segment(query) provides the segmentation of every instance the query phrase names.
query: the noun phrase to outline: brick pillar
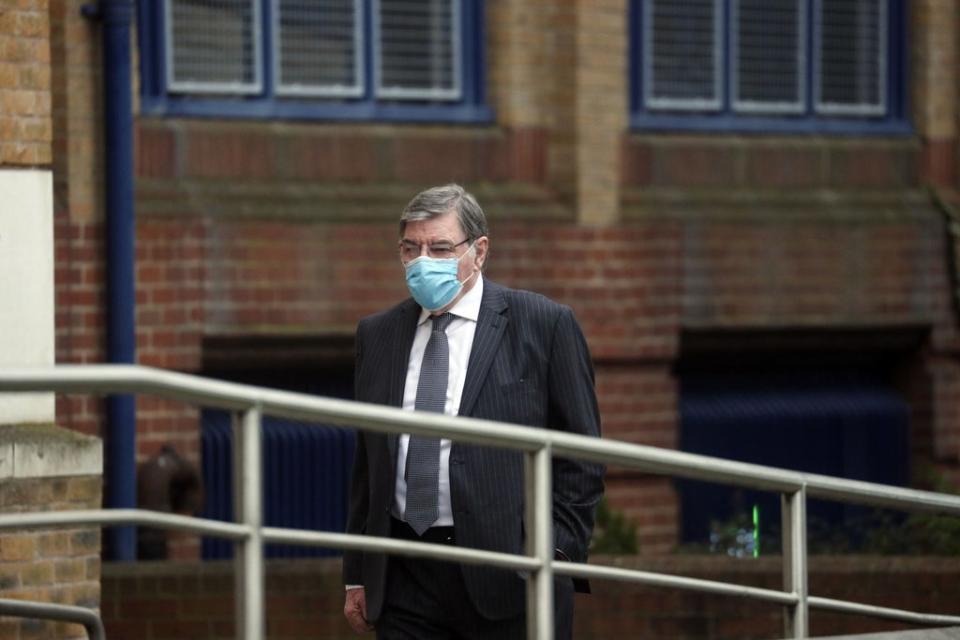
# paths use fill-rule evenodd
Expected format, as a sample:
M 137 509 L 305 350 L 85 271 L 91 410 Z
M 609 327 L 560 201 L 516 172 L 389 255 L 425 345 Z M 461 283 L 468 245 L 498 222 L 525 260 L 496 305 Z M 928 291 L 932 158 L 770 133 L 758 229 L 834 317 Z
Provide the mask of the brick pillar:
M 626 0 L 578 0 L 577 7 L 575 86 L 575 105 L 577 210 L 580 222 L 593 225 L 611 225 L 619 220 L 621 160 L 620 148 L 622 137 L 627 127 L 627 61 L 628 13 Z
M 930 366 L 933 385 L 933 395 L 932 454 L 934 462 L 944 473 L 956 474 L 960 464 L 960 364 L 952 353 L 950 356 L 931 358 Z M 947 478 L 955 481 L 957 478 Z M 960 485 L 955 482 L 955 487 Z
M 87 0 L 50 0 L 51 89 L 53 105 L 55 191 L 58 211 L 75 223 L 93 223 L 102 220 L 103 203 L 101 186 L 103 182 L 102 156 L 99 152 L 101 127 L 101 87 L 100 28 L 97 22 L 83 17 L 80 10 Z
M 0 13 L 0 167 L 27 167 L 48 166 L 51 160 L 50 51 L 46 0 L 25 0 L 13 8 L 4 7 Z
M 620 144 L 627 125 L 627 88 L 626 77 L 627 23 L 627 0 L 508 0 L 489 4 L 491 101 L 497 112 L 499 124 L 509 132 L 538 132 L 546 138 L 542 148 L 545 182 L 559 197 L 572 203 L 579 223 L 608 226 L 619 220 Z M 531 173 L 520 167 L 519 176 Z M 527 160 L 521 154 L 514 162 Z
M 47 0 L 23 0 L 0 8 L 0 293 L 0 366 L 48 366 L 54 364 L 54 212 L 52 78 L 50 24 L 51 8 Z M 0 513 L 99 508 L 103 458 L 99 440 L 52 426 L 55 410 L 52 394 L 0 394 Z M 0 534 L 0 597 L 78 605 L 93 608 L 99 607 L 100 548 L 99 529 L 83 527 L 71 529 L 10 531 Z M 82 626 L 18 618 L 0 618 L 0 638 L 85 639 L 86 633 Z
M 544 98 L 549 88 L 550 74 L 544 69 L 548 48 L 547 42 L 550 35 L 546 30 L 546 24 L 550 2 L 543 0 L 504 0 L 500 2 L 489 3 L 488 18 L 490 38 L 489 51 L 490 64 L 489 85 L 491 103 L 496 104 L 496 110 L 499 121 L 508 127 L 538 127 L 545 125 Z
M 99 24 L 81 16 L 81 7 L 87 0 L 49 0 L 52 100 L 56 270 L 55 287 L 57 312 L 56 319 L 56 358 L 59 363 L 102 363 L 104 354 L 103 311 L 104 297 L 102 219 L 102 158 L 100 152 L 100 51 Z M 58 421 L 61 425 L 95 435 L 101 432 L 101 399 L 83 396 L 62 396 L 58 401 Z
M 0 425 L 0 511 L 7 513 L 99 508 L 101 503 L 102 452 L 100 440 L 51 425 Z M 52 529 L 17 531 L 0 534 L 0 597 L 74 605 L 97 610 L 100 602 L 100 530 L 89 526 Z M 43 638 L 53 640 L 87 639 L 83 626 L 33 619 L 0 617 L 0 638 Z
M 557 148 L 559 130 L 556 124 L 557 102 L 553 97 L 558 63 L 553 57 L 558 48 L 555 44 L 560 32 L 552 27 L 558 12 L 556 0 L 505 0 L 487 4 L 489 80 L 488 85 L 490 103 L 494 106 L 500 127 L 507 133 L 509 173 L 514 179 L 535 184 L 549 182 L 562 185 L 571 182 L 555 175 L 558 164 L 550 161 Z
M 0 294 L 0 365 L 48 365 L 53 363 L 53 281 L 51 143 L 50 71 L 47 9 L 46 0 L 24 0 L 14 9 L 4 8 L 0 13 Z M 10 394 L 0 397 L 0 423 L 42 422 L 52 419 L 52 398 L 46 395 Z
M 938 186 L 951 186 L 956 183 L 957 125 L 957 48 L 958 20 L 956 0 L 916 0 L 912 4 L 912 84 L 913 120 L 923 141 L 921 173 L 923 181 Z

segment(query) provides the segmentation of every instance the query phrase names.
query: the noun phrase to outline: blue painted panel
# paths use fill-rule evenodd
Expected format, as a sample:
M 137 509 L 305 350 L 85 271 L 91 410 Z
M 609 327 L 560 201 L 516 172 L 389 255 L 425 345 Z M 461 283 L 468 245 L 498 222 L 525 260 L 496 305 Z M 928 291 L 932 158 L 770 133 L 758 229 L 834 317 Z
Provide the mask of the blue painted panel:
M 268 526 L 299 528 L 310 530 L 341 532 L 345 529 L 350 470 L 354 445 L 354 431 L 333 427 L 313 425 L 265 416 L 263 424 L 264 523 Z M 206 500 L 203 517 L 221 520 L 233 520 L 232 457 L 232 435 L 229 412 L 204 409 L 202 417 L 202 455 Z M 266 545 L 266 557 L 303 557 L 340 555 L 336 550 L 284 545 Z M 232 542 L 205 537 L 202 542 L 203 559 L 232 558 Z
M 461 0 L 461 12 L 463 96 L 459 101 L 420 102 L 416 101 L 378 102 L 373 99 L 371 37 L 372 29 L 370 0 L 366 0 L 363 23 L 365 56 L 364 96 L 355 100 L 331 99 L 293 99 L 276 97 L 273 92 L 271 35 L 268 28 L 261 37 L 265 75 L 263 95 L 242 97 L 181 95 L 171 95 L 165 89 L 165 55 L 163 43 L 164 17 L 162 0 L 137 0 L 138 36 L 140 45 L 141 111 L 143 115 L 165 117 L 182 117 L 303 120 L 312 121 L 374 121 L 424 123 L 431 122 L 457 124 L 488 124 L 494 121 L 494 111 L 486 104 L 485 33 L 485 0 Z M 271 0 L 262 0 L 263 25 L 268 25 L 272 7 Z
M 839 380 L 805 374 L 772 381 L 769 376 L 743 377 L 732 380 L 727 376 L 686 378 L 681 384 L 681 450 L 689 452 L 790 469 L 905 487 L 909 480 L 909 406 L 891 388 L 869 380 Z M 739 514 L 748 514 L 753 504 L 760 505 L 764 531 L 779 530 L 779 495 L 695 481 L 678 481 L 682 515 L 682 540 L 689 542 L 705 542 L 713 521 L 724 522 Z M 833 527 L 866 517 L 868 509 L 839 503 L 811 501 L 808 510 L 812 526 Z
M 725 45 L 723 109 L 716 113 L 691 113 L 644 110 L 642 69 L 643 41 L 643 0 L 631 0 L 628 13 L 628 70 L 630 127 L 637 131 L 680 131 L 735 133 L 812 134 L 869 136 L 913 135 L 913 128 L 909 120 L 908 29 L 905 0 L 887 0 L 888 71 L 886 81 L 888 111 L 883 117 L 822 117 L 814 113 L 812 102 L 813 65 L 812 46 L 813 29 L 809 29 L 806 54 L 807 104 L 805 114 L 790 116 L 757 116 L 732 112 L 730 98 L 730 37 L 725 38 Z M 729 35 L 731 28 L 730 0 L 724 4 L 724 32 Z M 812 24 L 812 1 L 806 7 L 808 24 Z
M 209 99 L 167 96 L 162 98 L 144 96 L 141 103 L 141 113 L 150 116 L 177 117 L 193 117 L 223 119 L 273 119 L 316 121 L 358 121 L 429 122 L 474 124 L 491 124 L 494 120 L 494 111 L 485 105 L 460 104 L 452 105 L 358 102 L 313 102 L 302 100 L 251 99 L 247 100 Z

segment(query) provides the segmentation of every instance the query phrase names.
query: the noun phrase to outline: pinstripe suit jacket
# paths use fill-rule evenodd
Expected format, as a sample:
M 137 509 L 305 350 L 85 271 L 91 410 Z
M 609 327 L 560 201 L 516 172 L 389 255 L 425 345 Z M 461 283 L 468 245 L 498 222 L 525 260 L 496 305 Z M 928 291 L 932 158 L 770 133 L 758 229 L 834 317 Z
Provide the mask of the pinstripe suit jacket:
M 459 411 L 460 415 L 597 436 L 601 434 L 591 361 L 584 338 L 571 310 L 538 294 L 506 288 L 486 280 Z M 517 452 L 453 442 L 449 468 L 451 499 L 457 545 L 520 554 L 524 550 L 523 456 Z M 354 396 L 361 401 L 401 407 L 409 356 L 420 308 L 411 298 L 391 309 L 364 319 L 358 325 Z M 390 510 L 394 499 L 397 435 L 358 432 L 347 527 L 348 532 L 390 536 Z M 603 490 L 603 468 L 598 465 L 556 458 L 553 467 L 553 523 L 556 548 L 575 561 L 585 561 L 596 507 Z M 464 581 L 478 612 L 491 620 L 517 616 L 524 608 L 524 582 L 515 572 L 479 566 L 462 565 Z M 344 583 L 365 585 L 368 619 L 376 621 L 382 608 L 387 558 L 381 554 L 346 552 L 344 559 Z

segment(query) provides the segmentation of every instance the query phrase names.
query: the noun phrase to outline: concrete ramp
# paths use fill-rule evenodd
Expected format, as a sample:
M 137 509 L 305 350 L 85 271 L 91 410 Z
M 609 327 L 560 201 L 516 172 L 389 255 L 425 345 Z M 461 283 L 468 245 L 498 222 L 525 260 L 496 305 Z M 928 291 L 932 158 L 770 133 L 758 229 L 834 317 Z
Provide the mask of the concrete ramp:
M 823 637 L 818 637 L 810 640 L 960 640 L 960 627 L 952 627 L 948 628 L 942 628 L 876 633 Z

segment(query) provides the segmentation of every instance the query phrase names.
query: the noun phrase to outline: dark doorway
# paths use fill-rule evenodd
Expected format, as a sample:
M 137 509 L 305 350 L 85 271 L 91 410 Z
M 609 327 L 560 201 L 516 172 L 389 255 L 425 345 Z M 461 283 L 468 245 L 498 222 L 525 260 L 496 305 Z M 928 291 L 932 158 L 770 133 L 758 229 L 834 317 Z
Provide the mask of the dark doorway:
M 745 332 L 685 332 L 677 372 L 680 383 L 680 446 L 683 451 L 808 472 L 901 486 L 909 482 L 910 407 L 893 384 L 897 371 L 920 344 L 924 334 L 918 329 L 891 330 Z M 754 507 L 759 515 L 760 537 L 767 549 L 779 546 L 780 511 L 779 495 L 695 481 L 679 481 L 682 539 L 685 544 L 710 545 L 713 551 L 745 556 L 753 551 L 754 537 L 743 535 L 754 528 Z M 807 511 L 812 535 L 844 532 L 868 520 L 867 509 L 831 502 L 811 501 Z
M 264 523 L 269 526 L 342 532 L 345 528 L 349 478 L 354 446 L 354 432 L 349 429 L 264 416 L 263 424 Z M 204 345 L 204 375 L 222 380 L 328 397 L 351 399 L 353 395 L 353 339 L 342 337 L 235 337 L 208 338 Z M 204 517 L 231 521 L 233 513 L 231 416 L 228 412 L 208 409 L 202 412 L 202 460 L 206 497 Z M 337 551 L 287 545 L 266 545 L 266 557 L 296 557 L 337 555 Z M 205 559 L 232 557 L 233 544 L 220 539 L 203 538 L 202 555 Z

